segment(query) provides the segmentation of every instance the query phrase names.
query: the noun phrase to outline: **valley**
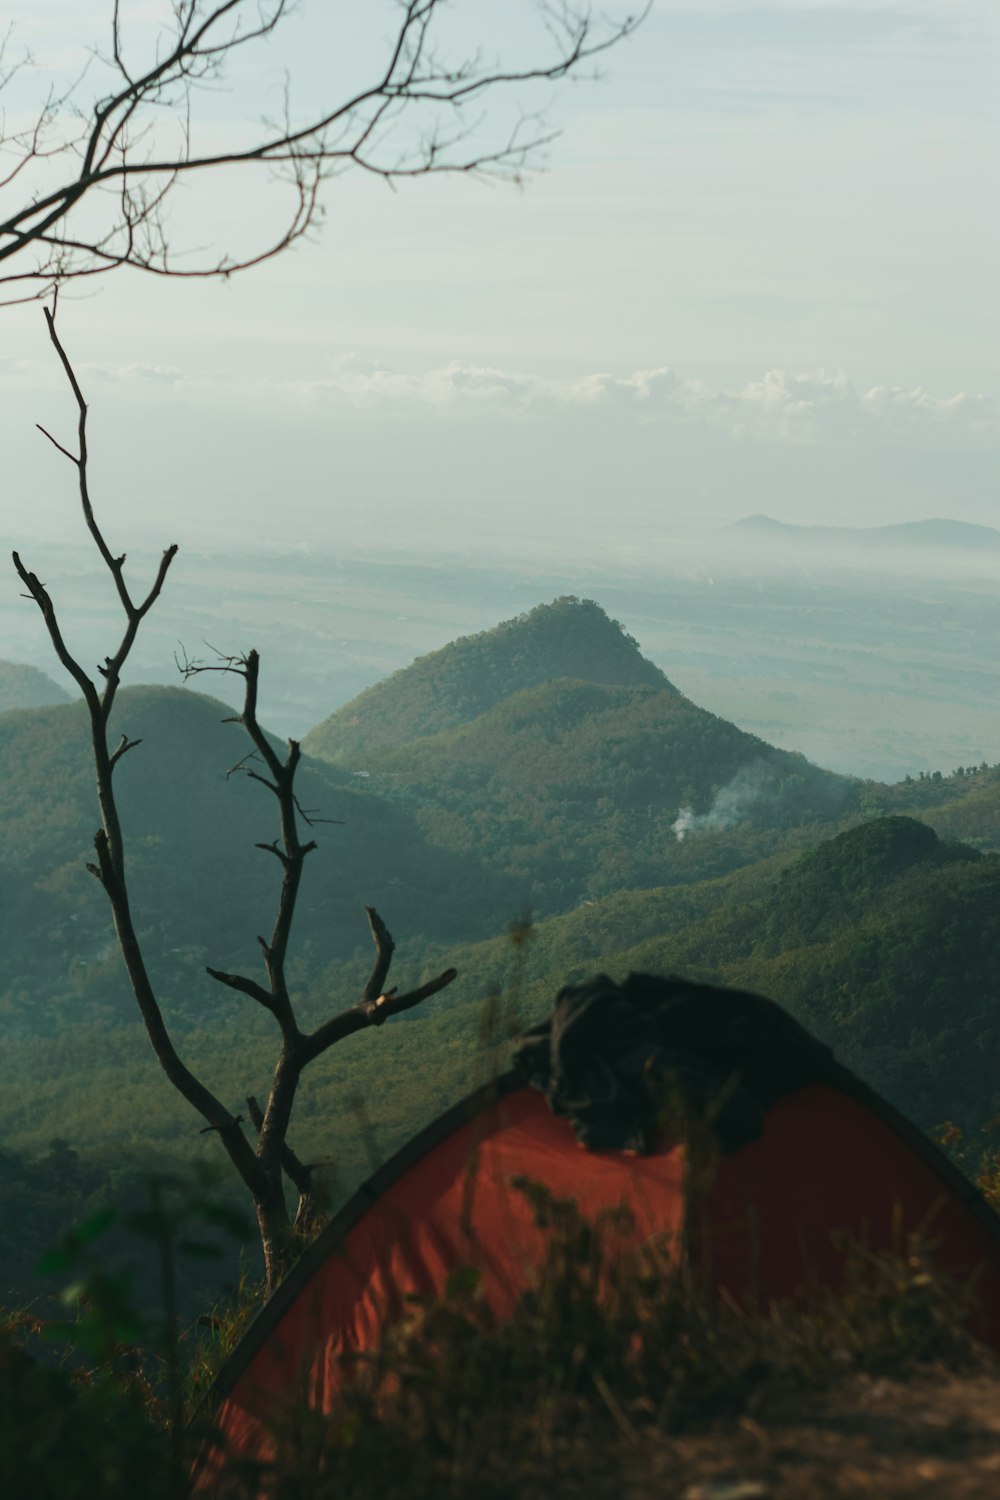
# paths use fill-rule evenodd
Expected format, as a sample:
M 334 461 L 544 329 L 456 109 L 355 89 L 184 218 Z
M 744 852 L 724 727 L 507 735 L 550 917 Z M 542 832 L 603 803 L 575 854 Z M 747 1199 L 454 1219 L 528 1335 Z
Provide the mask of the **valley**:
M 697 706 L 597 602 L 566 595 L 416 660 L 336 709 L 307 735 L 298 788 L 316 839 L 296 920 L 292 976 L 302 1024 L 312 1025 L 354 1001 L 370 964 L 364 904 L 376 905 L 400 941 L 392 978 L 406 988 L 451 965 L 460 977 L 447 991 L 373 1035 L 357 1036 L 314 1065 L 295 1111 L 295 1149 L 331 1161 L 324 1189 L 334 1203 L 370 1170 L 372 1143 L 357 1126 L 357 1099 L 378 1100 L 375 1148 L 383 1157 L 459 1095 L 502 1066 L 509 1035 L 546 1012 L 560 986 L 593 972 L 668 971 L 766 993 L 787 1006 L 859 1073 L 932 1131 L 956 1121 L 974 1165 L 1000 1098 L 990 1062 L 997 1046 L 994 998 L 1000 978 L 1000 768 L 978 763 L 954 774 L 881 781 L 830 772 Z M 135 1017 L 99 890 L 83 869 L 93 825 L 91 777 L 79 703 L 0 713 L 0 895 L 11 922 L 0 1006 L 5 1037 L 0 1086 L 6 1191 L 36 1228 L 0 1246 L 9 1293 L 26 1284 L 32 1256 L 72 1205 L 79 1213 L 158 1163 L 218 1162 L 218 1153 L 161 1075 Z M 271 861 L 257 851 L 273 815 L 260 787 L 231 771 L 246 751 L 222 701 L 184 687 L 124 688 L 116 712 L 120 726 L 144 745 L 122 765 L 120 791 L 140 928 L 168 1021 L 192 1066 L 232 1103 L 263 1087 L 275 1052 L 269 1017 L 208 979 L 206 965 L 253 972 L 254 936 L 269 923 L 278 885 Z M 45 1184 L 67 1165 L 49 1142 L 72 1143 L 72 1192 Z

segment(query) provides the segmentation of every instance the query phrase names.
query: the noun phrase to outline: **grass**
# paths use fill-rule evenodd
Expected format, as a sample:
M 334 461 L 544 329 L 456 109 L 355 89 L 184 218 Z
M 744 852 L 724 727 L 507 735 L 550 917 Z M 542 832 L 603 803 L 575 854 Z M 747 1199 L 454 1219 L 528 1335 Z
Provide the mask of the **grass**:
M 408 1500 L 618 1494 L 614 1466 L 624 1454 L 634 1473 L 657 1456 L 648 1492 L 664 1493 L 679 1442 L 716 1424 L 733 1431 L 789 1392 L 833 1393 L 856 1375 L 911 1380 L 926 1372 L 995 1372 L 998 1361 L 967 1332 L 974 1294 L 936 1269 L 926 1244 L 911 1236 L 890 1256 L 844 1238 L 841 1286 L 812 1285 L 798 1300 L 745 1308 L 703 1290 L 657 1242 L 637 1245 L 627 1209 L 608 1210 L 592 1221 L 538 1183 L 523 1179 L 514 1184 L 527 1198 L 546 1242 L 545 1259 L 509 1319 L 492 1315 L 474 1259 L 456 1268 L 440 1296 L 411 1298 L 404 1318 L 387 1329 L 380 1348 L 345 1361 L 343 1394 L 330 1415 L 291 1398 L 275 1407 L 266 1462 L 231 1462 L 207 1489 L 192 1490 L 188 1468 L 202 1439 L 210 1384 L 260 1305 L 260 1288 L 244 1273 L 233 1296 L 179 1337 L 177 1317 L 150 1324 L 128 1306 L 128 1283 L 102 1250 L 109 1214 L 80 1227 L 52 1255 L 73 1278 L 68 1297 L 77 1318 L 58 1347 L 43 1342 L 49 1328 L 22 1311 L 0 1324 L 0 1494 L 70 1500 L 187 1500 L 196 1493 L 227 1500 Z M 135 1231 L 173 1256 L 210 1248 L 191 1234 L 234 1228 L 198 1178 L 191 1184 L 162 1180 L 147 1209 L 130 1215 Z M 991 1158 L 979 1186 L 996 1194 L 1000 1158 Z
M 627 1213 L 619 1209 L 586 1222 L 571 1201 L 554 1199 L 541 1185 L 521 1181 L 548 1244 L 544 1265 L 511 1317 L 500 1322 L 490 1313 L 474 1265 L 457 1269 L 441 1297 L 412 1299 L 406 1318 L 388 1330 L 379 1350 L 352 1358 L 338 1408 L 326 1416 L 297 1401 L 276 1412 L 269 1432 L 273 1448 L 266 1463 L 234 1466 L 211 1492 L 222 1500 L 371 1500 L 420 1500 L 450 1496 L 500 1497 L 523 1493 L 531 1475 L 559 1472 L 581 1496 L 612 1451 L 643 1449 L 713 1420 L 738 1421 L 776 1392 L 830 1387 L 857 1373 L 906 1378 L 922 1370 L 992 1370 L 995 1360 L 964 1328 L 973 1303 L 968 1289 L 937 1273 L 924 1245 L 911 1238 L 900 1255 L 875 1255 L 849 1239 L 843 1243 L 844 1277 L 840 1290 L 816 1286 L 802 1300 L 748 1310 L 705 1295 L 687 1277 L 670 1271 L 657 1245 L 634 1247 Z

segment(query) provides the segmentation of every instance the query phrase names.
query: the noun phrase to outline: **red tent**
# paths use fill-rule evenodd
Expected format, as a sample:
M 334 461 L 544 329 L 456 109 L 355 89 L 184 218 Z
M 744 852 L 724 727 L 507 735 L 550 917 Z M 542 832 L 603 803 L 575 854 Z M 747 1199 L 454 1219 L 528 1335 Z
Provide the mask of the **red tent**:
M 266 1449 L 266 1422 L 291 1393 L 304 1393 L 315 1407 L 328 1411 L 337 1399 L 342 1351 L 371 1349 L 409 1292 L 440 1291 L 453 1268 L 476 1261 L 485 1294 L 498 1313 L 511 1306 L 543 1248 L 525 1198 L 510 1186 L 515 1174 L 539 1181 L 560 1197 L 573 1197 L 585 1215 L 624 1202 L 632 1209 L 637 1237 L 659 1236 L 677 1259 L 685 1242 L 684 1146 L 663 1140 L 647 1155 L 582 1150 L 568 1121 L 555 1116 L 542 1094 L 513 1073 L 472 1095 L 412 1140 L 359 1190 L 308 1250 L 252 1326 L 216 1380 L 217 1418 L 228 1452 L 250 1457 Z M 755 1294 L 766 1300 L 791 1296 L 816 1277 L 834 1285 L 843 1265 L 830 1234 L 847 1230 L 875 1250 L 899 1249 L 899 1231 L 927 1227 L 939 1268 L 959 1278 L 978 1277 L 978 1334 L 1000 1349 L 1000 1221 L 945 1156 L 901 1115 L 843 1069 L 835 1069 L 836 1082 L 816 1081 L 794 1089 L 767 1107 L 760 1135 L 721 1157 L 703 1212 L 710 1234 L 694 1236 L 705 1276 L 739 1300 Z

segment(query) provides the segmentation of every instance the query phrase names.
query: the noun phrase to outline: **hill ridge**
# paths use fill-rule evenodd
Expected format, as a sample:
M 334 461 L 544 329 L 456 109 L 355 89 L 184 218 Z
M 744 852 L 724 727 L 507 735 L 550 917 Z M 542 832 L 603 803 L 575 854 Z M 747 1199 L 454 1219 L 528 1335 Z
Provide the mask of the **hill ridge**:
M 822 525 L 780 521 L 761 512 L 743 518 L 731 525 L 728 530 L 758 536 L 763 539 L 779 541 L 801 541 L 807 544 L 819 541 L 838 541 L 851 545 L 863 544 L 950 547 L 961 549 L 985 547 L 1000 550 L 1000 530 L 991 526 L 939 517 L 867 527 L 839 525 Z
M 478 719 L 515 693 L 561 679 L 618 687 L 646 687 L 681 697 L 662 671 L 641 654 L 638 643 L 594 601 L 567 594 L 481 632 L 458 638 L 370 687 L 309 732 L 301 742 L 307 753 L 331 762 L 351 765 L 366 752 L 446 732 Z
M 54 706 L 71 702 L 71 695 L 44 672 L 32 666 L 7 660 L 0 660 L 0 713 L 23 709 Z

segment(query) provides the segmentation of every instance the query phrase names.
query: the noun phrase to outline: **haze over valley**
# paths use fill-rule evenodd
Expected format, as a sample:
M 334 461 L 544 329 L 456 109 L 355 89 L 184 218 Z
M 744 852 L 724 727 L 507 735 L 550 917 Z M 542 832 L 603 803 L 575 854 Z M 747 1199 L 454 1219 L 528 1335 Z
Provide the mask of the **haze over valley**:
M 252 1319 L 288 1397 L 233 1497 L 620 1496 L 993 1495 L 1000 1314 L 1000 442 L 997 323 L 1000 14 L 989 0 L 661 0 L 648 6 L 533 0 L 25 0 L 0 34 L 0 554 L 0 1113 L 0 1492 L 74 1500 L 190 1500 L 192 1464 L 224 1463 L 221 1391 L 265 1369 L 241 1333 Z M 548 1262 L 511 1253 L 523 1298 L 492 1294 L 509 1224 L 522 1221 Z M 590 1211 L 625 1180 L 643 1190 L 586 1226 L 562 1187 Z M 285 1313 L 325 1352 L 299 1365 Z M 325 1290 L 306 1310 L 291 1288 L 321 1268 Z M 752 1254 L 713 1239 L 714 1226 L 749 1234 Z M 898 1401 L 898 1421 L 868 1420 L 875 1400 Z
M 564 593 L 594 598 L 641 640 L 645 652 L 692 700 L 774 743 L 843 773 L 888 780 L 990 760 L 998 740 L 997 692 L 1000 685 L 1000 531 L 955 527 L 948 540 L 907 541 L 905 529 L 836 531 L 748 524 L 700 532 L 668 530 L 661 537 L 642 562 L 547 562 L 531 555 L 498 563 L 476 553 L 334 551 L 307 544 L 205 553 L 181 549 L 168 590 L 138 641 L 135 680 L 179 684 L 178 653 L 210 661 L 213 648 L 227 652 L 256 647 L 263 655 L 261 697 L 266 723 L 278 735 L 303 735 L 325 714 L 418 655 Z M 96 660 L 105 651 L 114 611 L 86 549 L 38 541 L 25 555 L 40 566 L 73 615 L 72 638 Z M 5 656 L 60 677 L 13 577 L 0 592 L 0 622 Z M 155 566 L 155 555 L 143 549 L 129 555 L 137 571 Z

